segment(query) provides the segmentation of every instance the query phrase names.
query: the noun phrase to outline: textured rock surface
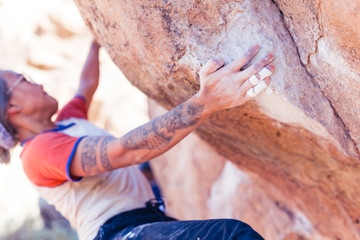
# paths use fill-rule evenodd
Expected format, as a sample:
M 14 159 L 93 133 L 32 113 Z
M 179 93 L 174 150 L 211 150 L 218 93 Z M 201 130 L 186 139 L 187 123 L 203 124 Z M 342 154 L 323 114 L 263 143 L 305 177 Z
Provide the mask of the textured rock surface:
M 357 199 L 360 194 L 358 183 L 360 173 L 359 162 L 360 126 L 359 109 L 359 53 L 359 1 L 346 0 L 346 4 L 335 1 L 280 1 L 261 0 L 188 2 L 184 1 L 127 1 L 75 0 L 84 20 L 111 56 L 113 60 L 131 82 L 149 96 L 167 108 L 177 105 L 195 93 L 198 88 L 198 69 L 211 57 L 223 57 L 227 63 L 241 55 L 248 46 L 258 42 L 262 47 L 260 56 L 271 50 L 278 56 L 275 62 L 277 70 L 272 79 L 272 88 L 276 91 L 270 96 L 262 95 L 244 106 L 215 114 L 199 128 L 198 134 L 219 153 L 250 174 L 252 180 L 245 188 L 246 204 L 255 204 L 257 209 L 268 208 L 262 215 L 250 215 L 248 222 L 257 222 L 257 229 L 265 236 L 276 236 L 280 239 L 294 239 L 297 235 L 312 239 L 355 239 L 360 238 L 360 203 Z M 283 235 L 272 235 L 279 227 L 276 220 L 282 214 L 286 214 L 293 227 Z M 225 204 L 231 204 L 234 216 L 242 215 L 244 207 L 234 200 Z M 220 170 L 214 167 L 210 172 L 216 180 Z M 209 178 L 209 183 L 204 185 L 204 189 L 209 189 L 213 182 Z M 171 198 L 180 198 L 184 193 L 180 192 Z M 172 174 L 176 169 L 168 171 L 163 175 Z M 200 212 L 198 217 L 209 217 Z M 304 227 L 297 231 L 296 224 Z M 240 188 L 234 194 L 242 194 Z M 207 206 L 211 211 L 215 206 Z
M 325 95 L 342 121 L 357 146 L 358 150 L 360 149 L 360 103 L 359 99 L 360 93 L 360 17 L 359 13 L 360 9 L 360 1 L 342 0 L 344 1 L 325 1 L 315 0 L 311 1 L 305 0 L 296 1 L 292 0 L 276 0 L 277 5 L 284 15 L 285 22 L 297 47 L 301 60 L 306 66 Z

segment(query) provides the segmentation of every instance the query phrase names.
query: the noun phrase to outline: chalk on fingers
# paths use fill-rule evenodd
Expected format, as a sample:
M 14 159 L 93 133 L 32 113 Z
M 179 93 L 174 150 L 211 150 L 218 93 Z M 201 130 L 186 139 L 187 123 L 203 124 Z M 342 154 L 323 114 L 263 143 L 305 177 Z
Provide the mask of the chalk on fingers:
M 272 74 L 272 73 L 268 68 L 264 67 L 259 73 L 260 76 L 260 80 L 262 80 L 266 78 L 267 77 L 271 76 Z
M 273 93 L 273 91 L 271 87 L 267 87 L 266 90 L 266 95 L 269 96 Z
M 260 81 L 261 81 L 268 77 L 272 75 L 272 73 L 268 68 L 264 67 L 258 74 L 254 75 L 252 75 L 249 79 L 249 80 L 254 86 L 260 83 Z M 259 75 L 259 78 L 256 76 Z
M 251 88 L 247 91 L 247 95 L 251 96 L 249 97 L 254 97 L 267 88 L 267 86 L 265 82 L 266 81 L 261 81 L 260 83 L 255 86 Z
M 257 75 L 252 75 L 249 79 L 249 80 L 254 86 L 260 83 L 260 80 L 255 76 Z

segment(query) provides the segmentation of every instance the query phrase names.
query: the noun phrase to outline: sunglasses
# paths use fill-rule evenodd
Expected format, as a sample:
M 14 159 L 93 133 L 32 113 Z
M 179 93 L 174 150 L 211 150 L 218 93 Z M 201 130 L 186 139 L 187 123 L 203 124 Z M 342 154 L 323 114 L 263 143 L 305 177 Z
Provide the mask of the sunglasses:
M 10 94 L 13 90 L 20 82 L 24 81 L 28 82 L 32 84 L 38 84 L 33 80 L 32 79 L 32 78 L 24 74 L 21 74 L 20 77 L 17 78 L 14 82 L 11 87 L 8 88 L 7 94 Z

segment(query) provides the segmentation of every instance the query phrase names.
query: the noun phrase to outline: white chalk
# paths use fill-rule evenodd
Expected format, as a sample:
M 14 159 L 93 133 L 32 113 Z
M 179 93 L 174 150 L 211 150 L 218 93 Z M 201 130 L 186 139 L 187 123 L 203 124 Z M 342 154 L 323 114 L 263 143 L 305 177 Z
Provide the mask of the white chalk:
M 249 79 L 249 80 L 254 86 L 260 83 L 260 80 L 254 75 L 252 75 Z
M 254 97 L 264 90 L 265 88 L 266 90 L 267 86 L 265 82 L 266 81 L 261 81 L 261 82 L 247 91 L 247 95 L 251 96 L 249 97 Z
M 271 76 L 272 74 L 272 72 L 268 69 L 266 67 L 264 68 L 259 72 L 260 78 L 260 80 L 262 80 L 266 78 L 267 77 Z
M 267 87 L 266 89 L 266 93 L 268 97 L 270 95 L 274 92 L 273 91 L 271 87 Z
M 260 75 L 260 79 L 257 78 L 256 75 L 251 76 L 249 79 L 249 80 L 254 86 L 258 84 L 267 77 L 268 77 L 272 75 L 272 72 L 265 67 L 266 68 L 261 69 L 261 70 L 258 74 Z

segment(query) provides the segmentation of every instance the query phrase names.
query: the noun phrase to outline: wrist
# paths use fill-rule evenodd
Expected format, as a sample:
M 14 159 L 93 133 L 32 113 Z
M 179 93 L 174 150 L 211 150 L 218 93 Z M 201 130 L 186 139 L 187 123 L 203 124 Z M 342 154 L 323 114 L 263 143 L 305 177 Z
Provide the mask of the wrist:
M 199 91 L 191 98 L 192 100 L 193 101 L 202 105 L 203 105 L 203 109 L 202 116 L 206 118 L 207 117 L 217 111 L 212 107 L 212 105 L 206 96 L 200 91 Z

